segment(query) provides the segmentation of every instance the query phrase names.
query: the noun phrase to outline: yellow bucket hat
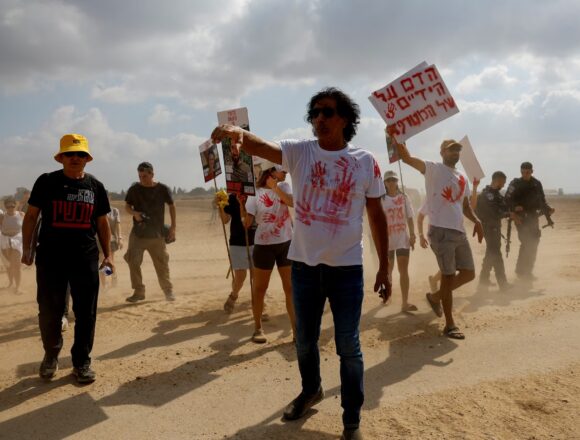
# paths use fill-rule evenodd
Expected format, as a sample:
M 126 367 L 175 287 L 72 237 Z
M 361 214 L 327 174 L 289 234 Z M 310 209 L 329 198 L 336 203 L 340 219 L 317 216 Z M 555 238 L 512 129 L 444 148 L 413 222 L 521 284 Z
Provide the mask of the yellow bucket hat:
M 87 162 L 92 161 L 93 158 L 89 151 L 88 140 L 83 135 L 77 134 L 65 134 L 60 141 L 60 147 L 59 152 L 55 154 L 54 159 L 58 162 L 62 163 L 61 154 L 69 152 L 84 152 L 88 154 Z

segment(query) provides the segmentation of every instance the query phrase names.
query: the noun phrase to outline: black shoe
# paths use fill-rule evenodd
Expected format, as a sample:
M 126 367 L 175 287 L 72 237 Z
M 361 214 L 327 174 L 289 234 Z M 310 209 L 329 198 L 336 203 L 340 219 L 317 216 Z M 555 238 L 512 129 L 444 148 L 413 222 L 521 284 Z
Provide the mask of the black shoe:
M 347 429 L 345 428 L 342 433 L 341 440 L 363 440 L 363 437 L 361 432 L 359 428 L 351 429 Z
M 127 303 L 128 302 L 135 303 L 139 301 L 141 301 L 145 299 L 145 294 L 143 293 L 139 293 L 135 292 L 132 296 L 126 298 Z
M 46 353 L 40 365 L 39 372 L 39 376 L 44 379 L 50 379 L 54 377 L 58 369 L 58 359 L 55 357 L 49 357 Z
M 82 384 L 88 384 L 94 382 L 96 379 L 96 373 L 88 365 L 79 368 L 75 367 L 73 369 L 73 373 L 76 377 L 77 383 Z
M 318 403 L 323 400 L 324 396 L 324 392 L 321 386 L 318 391 L 313 395 L 307 396 L 302 393 L 299 394 L 285 409 L 283 416 L 284 420 L 296 420 L 304 416 L 310 408 Z

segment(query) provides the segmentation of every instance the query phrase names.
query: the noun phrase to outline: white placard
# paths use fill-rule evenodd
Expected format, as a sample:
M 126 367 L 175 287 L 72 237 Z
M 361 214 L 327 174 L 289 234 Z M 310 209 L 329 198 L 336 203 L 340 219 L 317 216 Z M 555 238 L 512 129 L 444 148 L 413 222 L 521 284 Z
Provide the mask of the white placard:
M 474 179 L 482 180 L 485 175 L 467 135 L 458 142 L 462 145 L 460 156 L 460 161 L 469 179 L 469 182 L 472 184 Z
M 394 127 L 396 139 L 400 142 L 405 141 L 414 135 L 459 112 L 454 100 L 447 88 L 435 65 L 429 65 L 423 62 L 384 87 L 372 93 L 369 99 L 375 108 L 389 127 Z

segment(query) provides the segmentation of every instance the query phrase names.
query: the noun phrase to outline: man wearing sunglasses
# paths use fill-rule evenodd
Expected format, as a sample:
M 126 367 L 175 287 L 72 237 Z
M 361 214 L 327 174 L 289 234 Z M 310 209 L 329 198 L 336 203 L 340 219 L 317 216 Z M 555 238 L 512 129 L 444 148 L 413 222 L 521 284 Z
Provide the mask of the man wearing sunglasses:
M 292 175 L 295 215 L 294 233 L 288 256 L 292 263 L 292 289 L 296 318 L 296 345 L 299 368 L 302 379 L 302 392 L 285 408 L 284 419 L 298 420 L 325 397 L 321 383 L 318 342 L 325 301 L 329 300 L 334 321 L 336 349 L 340 357 L 341 397 L 343 412 L 343 439 L 363 439 L 359 429 L 361 408 L 364 400 L 363 379 L 364 366 L 359 338 L 359 327 L 363 296 L 362 243 L 363 215 L 366 208 L 380 263 L 374 287 L 374 291 L 380 291 L 384 302 L 390 296 L 391 284 L 388 272 L 388 243 L 386 218 L 381 204 L 385 191 L 379 167 L 372 154 L 350 144 L 359 123 L 359 107 L 347 95 L 335 88 L 326 88 L 312 97 L 308 106 L 307 121 L 311 124 L 315 138 L 306 140 L 286 140 L 276 143 L 265 140 L 241 128 L 229 125 L 221 125 L 214 130 L 211 137 L 217 142 L 229 137 L 235 147 L 283 166 Z
M 87 139 L 80 134 L 65 134 L 60 141 L 60 150 L 53 158 L 63 166 L 61 170 L 43 174 L 36 180 L 30 196 L 28 209 L 23 222 L 23 250 L 22 263 L 29 265 L 33 264 L 34 247 L 36 251 L 37 297 L 39 308 L 39 324 L 45 354 L 38 373 L 42 379 L 52 379 L 58 368 L 58 356 L 63 344 L 61 329 L 67 286 L 70 285 L 76 322 L 74 328 L 74 343 L 71 349 L 73 372 L 79 384 L 92 383 L 97 377 L 91 366 L 90 354 L 93 344 L 96 320 L 99 285 L 99 269 L 107 266 L 114 270 L 110 247 L 111 234 L 107 217 L 110 207 L 106 191 L 102 183 L 84 171 L 86 164 L 92 160 Z M 99 267 L 99 253 L 95 233 L 105 256 Z M 40 216 L 41 224 L 38 240 L 34 238 L 34 230 Z

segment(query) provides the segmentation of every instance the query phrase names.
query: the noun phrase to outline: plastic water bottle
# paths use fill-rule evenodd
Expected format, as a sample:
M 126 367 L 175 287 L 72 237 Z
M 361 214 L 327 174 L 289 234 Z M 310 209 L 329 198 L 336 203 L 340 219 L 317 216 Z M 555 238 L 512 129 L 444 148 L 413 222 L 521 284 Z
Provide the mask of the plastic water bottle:
M 113 272 L 112 268 L 108 266 L 103 266 L 100 270 L 100 272 L 107 276 L 111 275 Z

